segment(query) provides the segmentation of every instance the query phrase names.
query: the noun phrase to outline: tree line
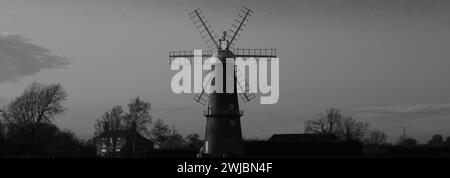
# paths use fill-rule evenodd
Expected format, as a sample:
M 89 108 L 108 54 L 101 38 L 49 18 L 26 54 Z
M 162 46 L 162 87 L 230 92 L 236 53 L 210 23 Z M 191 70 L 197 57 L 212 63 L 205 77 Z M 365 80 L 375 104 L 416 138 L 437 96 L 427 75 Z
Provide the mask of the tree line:
M 369 123 L 355 120 L 352 116 L 342 114 L 341 110 L 336 108 L 331 108 L 320 114 L 319 118 L 315 120 L 307 120 L 304 124 L 305 133 L 314 133 L 318 134 L 331 135 L 335 136 L 338 140 L 349 141 L 361 141 L 367 144 L 380 144 L 384 143 L 387 139 L 387 135 L 383 132 L 379 130 L 369 130 Z
M 64 114 L 67 109 L 62 105 L 67 99 L 67 93 L 60 84 L 45 84 L 33 82 L 22 93 L 3 108 L 0 117 L 0 156 L 27 157 L 92 157 L 96 156 L 96 148 L 95 137 L 91 139 L 79 139 L 70 130 L 58 128 L 54 122 L 55 118 Z M 115 106 L 109 111 L 104 113 L 94 124 L 95 131 L 94 135 L 97 136 L 105 131 L 105 124 L 108 124 L 109 131 L 128 130 L 134 123 L 136 126 L 136 130 L 142 135 L 154 142 L 157 148 L 166 149 L 182 149 L 199 150 L 203 143 L 198 134 L 190 134 L 185 138 L 173 127 L 171 127 L 160 118 L 153 122 L 150 112 L 151 107 L 150 103 L 142 100 L 136 96 L 128 105 L 128 111 L 125 112 L 120 105 Z
M 12 156 L 17 157 L 24 156 L 31 157 L 35 156 L 42 157 L 52 157 L 56 156 L 75 157 L 81 156 L 86 157 L 95 156 L 95 148 L 94 143 L 90 140 L 85 140 L 79 139 L 69 130 L 60 130 L 54 123 L 54 118 L 63 114 L 66 109 L 62 104 L 67 98 L 67 93 L 60 84 L 43 84 L 35 82 L 25 89 L 23 93 L 3 108 L 1 115 L 0 126 L 0 155 L 5 156 Z
M 372 154 L 396 156 L 394 155 L 407 155 L 411 156 L 416 155 L 445 155 L 450 154 L 450 135 L 444 140 L 444 136 L 437 134 L 433 135 L 430 140 L 423 144 L 419 144 L 416 139 L 403 135 L 399 137 L 397 142 L 393 144 L 387 142 L 388 137 L 386 133 L 377 129 L 370 129 L 370 124 L 367 122 L 358 121 L 351 116 L 343 114 L 340 109 L 335 108 L 331 108 L 320 114 L 318 118 L 313 120 L 307 120 L 304 124 L 304 133 L 312 133 L 328 135 L 332 135 L 341 141 L 357 141 L 364 144 L 364 153 L 370 155 Z
M 198 134 L 190 134 L 185 137 L 183 137 L 175 127 L 167 124 L 161 119 L 153 120 L 150 114 L 151 108 L 151 104 L 137 97 L 132 99 L 128 105 L 128 111 L 125 112 L 120 105 L 113 106 L 110 111 L 106 112 L 96 121 L 95 128 L 95 135 L 97 136 L 104 132 L 106 127 L 110 130 L 107 131 L 116 131 L 133 129 L 134 124 L 136 131 L 153 142 L 156 148 L 163 149 L 182 149 L 199 150 L 203 143 Z
M 54 122 L 55 118 L 63 115 L 66 110 L 63 104 L 67 99 L 67 93 L 60 84 L 45 84 L 34 82 L 25 89 L 22 93 L 3 108 L 0 117 L 0 156 L 9 156 L 18 157 L 22 156 L 57 157 L 96 157 L 96 150 L 95 139 L 79 139 L 70 130 L 58 128 Z M 153 142 L 156 149 L 181 149 L 198 151 L 204 144 L 199 134 L 190 134 L 184 137 L 175 129 L 161 119 L 154 120 L 151 116 L 151 104 L 137 96 L 129 102 L 125 111 L 119 104 L 113 107 L 96 120 L 94 125 L 95 131 L 94 135 L 97 136 L 105 132 L 105 128 L 111 131 L 129 130 L 133 128 L 143 136 Z M 364 143 L 366 149 L 370 150 L 382 148 L 386 150 L 394 150 L 393 152 L 404 152 L 404 147 L 416 147 L 429 152 L 429 148 L 439 148 L 438 152 L 450 152 L 450 137 L 445 138 L 441 135 L 435 135 L 425 144 L 421 145 L 414 139 L 401 136 L 395 146 L 386 142 L 388 136 L 382 131 L 369 128 L 369 123 L 356 120 L 352 116 L 343 114 L 340 109 L 332 108 L 320 114 L 317 119 L 307 120 L 304 124 L 304 132 L 336 136 L 337 140 L 348 141 L 356 141 Z

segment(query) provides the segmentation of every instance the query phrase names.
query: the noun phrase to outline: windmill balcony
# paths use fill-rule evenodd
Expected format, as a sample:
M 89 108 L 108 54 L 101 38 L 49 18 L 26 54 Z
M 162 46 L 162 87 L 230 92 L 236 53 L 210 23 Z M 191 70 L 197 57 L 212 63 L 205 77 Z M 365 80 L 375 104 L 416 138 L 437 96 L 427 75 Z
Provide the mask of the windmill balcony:
M 204 116 L 231 116 L 229 115 L 234 116 L 243 116 L 243 110 L 217 110 L 213 112 L 212 111 L 211 109 L 207 109 L 209 110 L 204 110 L 203 113 Z

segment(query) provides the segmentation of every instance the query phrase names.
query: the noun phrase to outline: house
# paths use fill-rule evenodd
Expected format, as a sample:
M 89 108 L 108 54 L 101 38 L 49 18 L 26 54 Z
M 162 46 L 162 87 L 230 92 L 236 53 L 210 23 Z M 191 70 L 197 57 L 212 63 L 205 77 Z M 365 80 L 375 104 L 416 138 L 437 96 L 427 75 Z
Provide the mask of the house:
M 109 128 L 107 123 L 105 123 L 104 132 L 99 135 L 95 138 L 96 142 L 97 151 L 97 155 L 103 157 L 141 157 L 145 156 L 147 152 L 153 149 L 153 143 L 149 140 L 136 131 L 136 127 L 135 123 L 129 130 L 117 130 L 111 131 Z

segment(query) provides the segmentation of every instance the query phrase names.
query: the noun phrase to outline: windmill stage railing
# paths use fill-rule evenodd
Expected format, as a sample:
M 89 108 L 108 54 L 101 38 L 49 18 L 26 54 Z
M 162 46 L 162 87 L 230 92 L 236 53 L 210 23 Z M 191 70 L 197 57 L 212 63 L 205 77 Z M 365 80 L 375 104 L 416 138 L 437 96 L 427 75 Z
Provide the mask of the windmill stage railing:
M 194 51 L 173 51 L 169 52 L 169 58 L 173 58 L 180 57 L 190 58 L 194 57 Z M 206 56 L 208 57 L 212 56 L 213 53 L 210 51 L 202 51 L 202 56 Z
M 170 52 L 169 53 L 169 64 L 171 63 L 173 59 L 178 58 L 186 58 L 190 60 L 192 63 L 191 59 L 195 57 L 194 55 L 194 51 L 172 51 Z M 212 56 L 213 56 L 213 52 L 209 51 L 202 51 L 202 58 L 208 58 Z
M 215 110 L 214 112 L 209 108 L 208 110 L 204 110 L 203 113 L 204 116 L 220 116 L 222 115 L 227 116 L 234 115 L 243 116 L 243 110 L 228 110 L 230 109 L 224 110 Z
M 250 57 L 269 58 L 274 58 L 277 56 L 277 52 L 275 48 L 270 48 L 266 49 L 233 49 L 233 53 L 235 56 L 236 57 L 250 58 Z

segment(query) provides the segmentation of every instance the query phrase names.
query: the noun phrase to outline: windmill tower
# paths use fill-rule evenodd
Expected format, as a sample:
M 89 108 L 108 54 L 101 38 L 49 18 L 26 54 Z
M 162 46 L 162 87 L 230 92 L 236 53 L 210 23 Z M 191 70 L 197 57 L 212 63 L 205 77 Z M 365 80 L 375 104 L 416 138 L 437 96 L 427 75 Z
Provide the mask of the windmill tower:
M 249 93 L 248 83 L 242 73 L 235 68 L 234 71 L 234 93 L 218 93 L 214 92 L 209 94 L 203 90 L 202 93 L 195 95 L 194 100 L 203 105 L 207 105 L 207 109 L 203 112 L 207 120 L 206 124 L 204 153 L 211 156 L 234 155 L 240 155 L 243 151 L 243 144 L 240 117 L 243 115 L 243 111 L 239 109 L 238 94 L 244 102 L 248 102 L 257 96 L 253 93 Z M 226 59 L 239 57 L 244 58 L 276 58 L 276 49 L 240 49 L 234 48 L 236 42 L 241 33 L 248 22 L 248 18 L 252 15 L 253 11 L 245 7 L 243 7 L 229 30 L 223 32 L 222 38 L 218 39 L 213 29 L 200 10 L 196 9 L 188 15 L 190 17 L 209 49 L 202 52 L 202 58 L 208 58 L 215 54 L 222 64 L 223 68 L 223 76 L 226 76 Z M 192 51 L 173 51 L 169 53 L 169 60 L 176 58 L 183 57 L 191 60 L 195 57 Z M 223 80 L 223 91 L 226 91 L 226 80 Z M 209 78 L 207 83 L 214 83 L 216 80 Z M 246 92 L 237 93 L 237 87 Z

